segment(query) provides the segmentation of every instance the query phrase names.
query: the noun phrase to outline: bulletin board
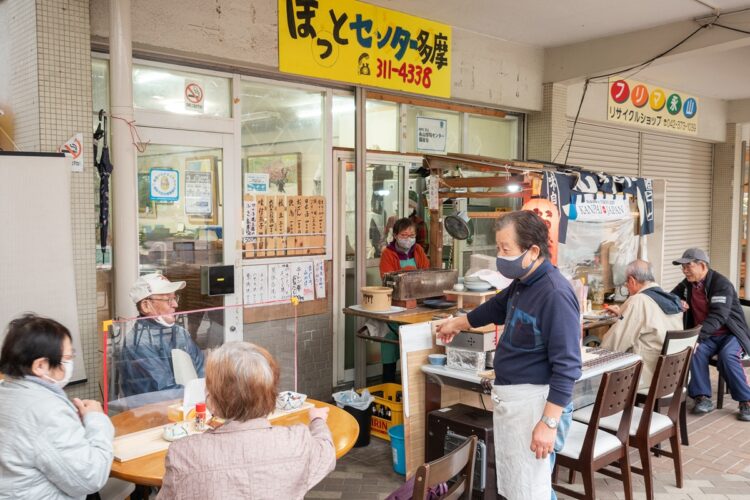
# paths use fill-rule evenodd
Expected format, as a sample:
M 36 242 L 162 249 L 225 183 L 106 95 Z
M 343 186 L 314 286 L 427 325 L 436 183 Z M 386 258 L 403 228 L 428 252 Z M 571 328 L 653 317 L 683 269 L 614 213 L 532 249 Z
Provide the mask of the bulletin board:
M 326 236 L 325 232 L 326 212 L 325 196 L 295 196 L 256 194 L 244 194 L 243 199 L 243 259 L 306 255 L 324 255 L 326 251 Z
M 72 381 L 84 380 L 86 376 L 78 316 L 77 293 L 74 270 L 72 221 L 71 216 L 71 175 L 80 175 L 71 172 L 71 160 L 60 154 L 16 154 L 0 153 L 0 211 L 3 215 L 3 229 L 5 237 L 0 249 L 0 341 L 2 341 L 8 322 L 26 312 L 31 312 L 52 318 L 69 329 L 77 355 Z M 92 254 L 92 269 L 95 262 Z

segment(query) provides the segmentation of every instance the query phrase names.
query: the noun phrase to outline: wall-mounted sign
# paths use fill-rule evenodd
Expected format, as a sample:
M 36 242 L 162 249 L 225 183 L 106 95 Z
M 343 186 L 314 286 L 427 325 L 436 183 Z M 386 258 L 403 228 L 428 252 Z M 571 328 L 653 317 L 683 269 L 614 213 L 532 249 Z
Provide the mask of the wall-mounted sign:
M 83 133 L 77 133 L 64 144 L 58 148 L 58 152 L 64 153 L 66 157 L 72 158 L 71 169 L 74 172 L 82 172 L 84 167 L 83 140 Z
M 185 79 L 184 96 L 185 110 L 197 111 L 203 114 L 204 108 L 205 93 L 201 84 L 193 80 Z
M 629 200 L 623 195 L 591 195 L 588 194 L 576 196 L 574 203 L 569 204 L 569 220 L 597 222 L 626 219 L 632 217 Z
M 212 183 L 212 172 L 185 171 L 185 213 L 189 215 L 210 216 L 212 213 L 213 188 Z
M 152 201 L 171 202 L 179 200 L 179 171 L 171 169 L 163 169 L 155 168 L 150 170 L 150 198 Z
M 279 0 L 278 9 L 279 67 L 281 71 L 315 77 L 442 97 L 450 97 L 451 83 L 452 34 L 450 26 L 355 1 L 342 2 L 335 0 Z
M 417 131 L 416 137 L 417 143 L 417 151 L 441 152 L 442 153 L 446 152 L 447 136 L 447 120 L 423 117 L 417 117 L 416 121 Z
M 684 93 L 619 77 L 610 77 L 609 82 L 607 120 L 666 132 L 673 132 L 694 135 L 698 133 L 698 98 Z
M 270 174 L 266 173 L 254 173 L 244 172 L 245 189 L 245 193 L 267 193 L 269 190 Z

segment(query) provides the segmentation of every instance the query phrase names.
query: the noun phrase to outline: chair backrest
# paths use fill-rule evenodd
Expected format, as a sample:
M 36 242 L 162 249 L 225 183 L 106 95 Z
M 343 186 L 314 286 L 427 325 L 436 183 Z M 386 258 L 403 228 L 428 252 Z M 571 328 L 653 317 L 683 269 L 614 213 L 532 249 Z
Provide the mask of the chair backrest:
M 747 324 L 750 325 L 750 300 L 740 298 L 740 302 L 745 318 Z
M 470 436 L 464 443 L 446 455 L 440 458 L 419 467 L 416 473 L 412 500 L 425 500 L 428 496 L 429 488 L 458 476 L 455 481 L 444 495 L 440 496 L 440 500 L 452 500 L 461 498 L 470 499 L 472 495 L 476 451 L 478 437 Z
M 620 369 L 605 372 L 602 379 L 584 440 L 580 457 L 584 459 L 588 455 L 588 460 L 592 460 L 595 447 L 595 441 L 600 419 L 622 412 L 619 426 L 616 436 L 622 444 L 627 444 L 633 408 L 642 365 L 641 360 Z
M 656 401 L 661 398 L 672 397 L 667 415 L 674 423 L 678 418 L 679 410 L 682 400 L 682 393 L 688 374 L 693 347 L 688 346 L 680 352 L 659 357 L 649 391 L 647 396 L 637 434 L 648 433 Z
M 684 330 L 677 330 L 667 331 L 661 354 L 664 355 L 668 355 L 680 352 L 688 347 L 693 348 L 698 338 L 702 325 L 698 325 L 690 329 Z
M 189 354 L 183 350 L 179 349 L 172 349 L 171 352 L 174 376 L 176 384 L 185 385 L 190 381 L 198 378 L 198 375 L 193 364 L 193 362 Z

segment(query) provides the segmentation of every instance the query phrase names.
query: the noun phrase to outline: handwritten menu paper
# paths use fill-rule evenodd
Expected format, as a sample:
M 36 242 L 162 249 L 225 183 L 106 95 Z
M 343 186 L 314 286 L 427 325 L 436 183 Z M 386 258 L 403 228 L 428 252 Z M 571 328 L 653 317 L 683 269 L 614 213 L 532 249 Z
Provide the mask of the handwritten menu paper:
M 268 266 L 268 298 L 272 301 L 289 299 L 291 296 L 291 273 L 290 264 L 276 264 Z
M 259 266 L 249 266 L 243 267 L 243 301 L 245 305 L 261 304 L 268 301 L 268 266 L 263 265 Z
M 189 215 L 195 215 L 210 216 L 212 213 L 212 194 L 213 190 L 212 181 L 212 172 L 203 172 L 185 171 L 185 213 Z
M 315 295 L 317 299 L 326 298 L 326 288 L 325 269 L 325 265 L 324 261 L 320 260 L 314 262 Z
M 292 295 L 300 298 L 303 300 L 315 300 L 313 262 L 299 262 L 291 264 L 291 289 Z

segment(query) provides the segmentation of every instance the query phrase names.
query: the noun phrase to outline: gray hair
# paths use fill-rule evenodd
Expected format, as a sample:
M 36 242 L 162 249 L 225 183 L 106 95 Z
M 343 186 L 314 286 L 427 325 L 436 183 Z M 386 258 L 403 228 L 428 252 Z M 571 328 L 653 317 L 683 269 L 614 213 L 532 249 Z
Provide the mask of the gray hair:
M 651 263 L 644 260 L 636 259 L 628 264 L 625 271 L 625 275 L 633 277 L 638 283 L 643 283 L 656 281 L 653 272 L 653 268 Z

